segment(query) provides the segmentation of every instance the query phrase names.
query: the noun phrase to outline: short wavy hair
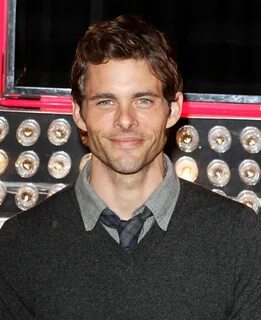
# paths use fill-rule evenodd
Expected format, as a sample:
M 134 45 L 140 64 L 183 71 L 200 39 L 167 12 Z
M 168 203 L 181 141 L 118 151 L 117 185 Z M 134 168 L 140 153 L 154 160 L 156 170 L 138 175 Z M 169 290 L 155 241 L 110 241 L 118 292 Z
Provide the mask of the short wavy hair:
M 138 16 L 128 15 L 121 15 L 114 19 L 114 20 L 99 22 L 89 27 L 85 34 L 80 40 L 77 46 L 76 52 L 71 71 L 71 94 L 74 101 L 81 107 L 85 96 L 85 88 L 88 77 L 88 68 L 90 64 L 98 64 L 105 63 L 112 59 L 127 59 L 146 60 L 148 63 L 154 76 L 163 82 L 163 95 L 169 104 L 175 100 L 176 93 L 182 90 L 182 79 L 175 60 L 172 49 L 164 35 L 152 25 Z

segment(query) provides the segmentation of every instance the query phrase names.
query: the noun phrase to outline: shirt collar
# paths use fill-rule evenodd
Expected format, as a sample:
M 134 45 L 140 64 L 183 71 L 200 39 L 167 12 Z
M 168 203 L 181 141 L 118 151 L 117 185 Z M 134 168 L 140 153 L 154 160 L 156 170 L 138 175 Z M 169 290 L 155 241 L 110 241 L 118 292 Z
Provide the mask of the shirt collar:
M 145 206 L 149 208 L 160 228 L 166 231 L 170 219 L 174 210 L 180 191 L 180 185 L 179 180 L 174 171 L 172 162 L 167 155 L 164 154 L 165 176 L 163 180 L 160 184 L 140 208 L 134 211 L 136 212 Z M 79 175 L 75 187 L 77 199 L 80 207 L 82 217 L 86 231 L 92 230 L 96 224 L 102 211 L 109 206 L 101 199 L 88 182 L 88 178 L 91 168 L 91 160 L 86 163 L 86 164 Z
M 97 222 L 101 213 L 107 206 L 103 200 L 98 195 L 94 190 L 90 184 L 88 180 L 89 175 L 91 168 L 91 160 L 89 160 L 83 168 L 79 175 L 75 186 L 76 194 L 84 224 L 86 231 L 89 231 L 93 229 Z
M 145 202 L 144 205 L 148 207 L 153 214 L 158 224 L 162 229 L 166 231 L 170 219 L 174 210 L 179 195 L 180 189 L 180 185 L 179 180 L 174 170 L 172 162 L 167 155 L 164 155 L 165 175 L 164 179 L 151 195 Z

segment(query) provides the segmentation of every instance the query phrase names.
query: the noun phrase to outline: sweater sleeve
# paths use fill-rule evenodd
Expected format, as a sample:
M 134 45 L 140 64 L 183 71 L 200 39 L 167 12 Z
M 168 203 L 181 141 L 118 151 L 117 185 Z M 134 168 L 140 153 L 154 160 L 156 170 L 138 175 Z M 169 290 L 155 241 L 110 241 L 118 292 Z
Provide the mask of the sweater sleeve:
M 19 240 L 17 237 L 19 233 L 19 229 L 18 224 L 15 217 L 5 222 L 3 226 L 0 231 L 0 299 L 0 319 L 3 320 L 15 319 L 19 320 L 24 319 L 28 320 L 33 319 L 33 315 L 24 303 L 22 298 L 19 294 L 17 288 L 14 287 L 14 283 L 15 284 L 19 285 L 16 280 L 12 277 L 17 275 L 15 271 L 17 266 L 22 267 L 19 262 L 16 258 L 19 254 Z M 9 281 L 8 278 L 11 280 L 13 281 Z
M 231 319 L 236 320 L 261 320 L 261 220 L 246 208 L 236 229 L 234 239 L 237 243 L 238 252 L 236 258 L 234 282 L 234 302 L 231 315 Z

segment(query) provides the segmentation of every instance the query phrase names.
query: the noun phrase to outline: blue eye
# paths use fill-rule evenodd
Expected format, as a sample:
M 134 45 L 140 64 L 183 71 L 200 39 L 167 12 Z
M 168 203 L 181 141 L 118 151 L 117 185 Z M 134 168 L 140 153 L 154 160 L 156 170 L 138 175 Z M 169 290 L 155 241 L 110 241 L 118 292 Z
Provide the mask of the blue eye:
M 105 106 L 112 105 L 113 103 L 113 101 L 111 100 L 102 100 L 104 101 L 100 101 L 99 100 L 98 105 Z
M 146 98 L 142 98 L 138 100 L 138 104 L 148 105 L 152 103 L 152 100 Z

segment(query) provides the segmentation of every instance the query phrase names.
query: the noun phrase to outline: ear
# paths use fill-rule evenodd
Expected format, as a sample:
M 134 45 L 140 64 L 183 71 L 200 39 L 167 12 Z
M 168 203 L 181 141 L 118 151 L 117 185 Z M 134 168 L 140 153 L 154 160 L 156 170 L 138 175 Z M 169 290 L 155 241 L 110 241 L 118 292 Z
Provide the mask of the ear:
M 72 113 L 74 121 L 78 128 L 82 130 L 83 131 L 87 132 L 87 129 L 86 124 L 83 118 L 82 117 L 79 105 L 74 101 L 72 101 Z
M 172 127 L 179 119 L 181 115 L 182 108 L 183 102 L 183 95 L 181 92 L 177 92 L 176 96 L 175 97 L 175 101 L 172 102 L 170 108 L 170 112 L 166 125 L 166 129 Z

